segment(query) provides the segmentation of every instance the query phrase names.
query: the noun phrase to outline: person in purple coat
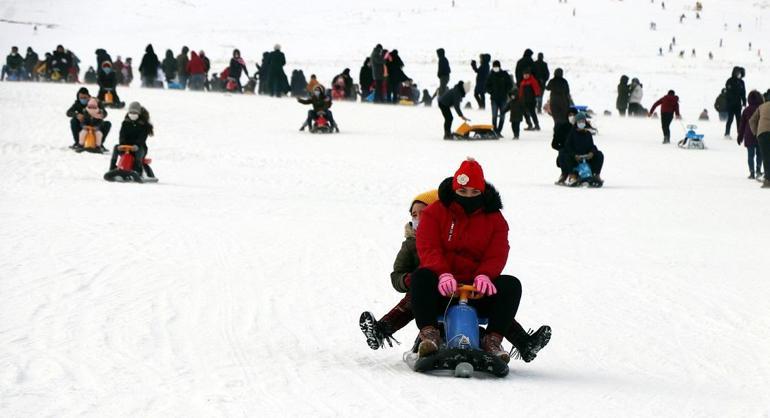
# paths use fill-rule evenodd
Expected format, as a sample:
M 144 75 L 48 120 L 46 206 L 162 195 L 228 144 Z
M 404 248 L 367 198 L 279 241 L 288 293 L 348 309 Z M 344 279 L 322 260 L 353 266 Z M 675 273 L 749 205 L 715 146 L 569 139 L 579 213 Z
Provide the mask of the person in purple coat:
M 738 136 L 737 141 L 740 146 L 741 142 L 747 148 L 748 156 L 748 163 L 750 171 L 749 179 L 761 178 L 762 172 L 762 158 L 757 139 L 749 127 L 749 120 L 763 102 L 763 97 L 758 91 L 754 90 L 748 94 L 748 105 L 743 111 L 738 127 Z M 756 160 L 756 170 L 755 167 L 755 158 Z

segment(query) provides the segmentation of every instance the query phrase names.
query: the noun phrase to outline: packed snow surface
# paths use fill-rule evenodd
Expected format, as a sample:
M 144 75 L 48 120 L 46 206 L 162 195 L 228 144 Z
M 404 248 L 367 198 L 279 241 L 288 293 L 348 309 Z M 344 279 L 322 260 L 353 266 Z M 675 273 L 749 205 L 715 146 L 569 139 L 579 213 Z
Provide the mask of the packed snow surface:
M 141 101 L 151 113 L 157 134 L 148 142 L 159 184 L 115 184 L 102 181 L 109 156 L 73 153 L 65 110 L 75 98 L 76 85 L 0 82 L 0 417 L 140 416 L 596 416 L 770 416 L 770 332 L 767 236 L 770 226 L 770 195 L 747 177 L 746 149 L 722 138 L 721 122 L 697 123 L 709 149 L 693 152 L 662 144 L 658 121 L 597 116 L 597 144 L 605 154 L 604 189 L 569 189 L 552 185 L 558 175 L 550 142 L 550 118 L 541 122 L 545 129 L 513 141 L 507 125 L 502 141 L 442 142 L 440 113 L 434 108 L 334 103 L 333 111 L 343 133 L 321 136 L 297 131 L 307 110 L 291 99 L 128 88 L 119 90 L 125 101 Z M 645 105 L 671 87 L 682 97 L 684 125 L 712 103 L 734 64 L 747 67 L 747 88 L 770 88 L 770 76 L 753 51 L 725 50 L 712 63 L 703 57 L 708 44 L 717 52 L 718 39 L 754 39 L 754 49 L 770 38 L 762 25 L 768 10 L 764 1 L 706 2 L 701 22 L 677 23 L 691 2 L 666 1 L 667 14 L 645 0 L 547 2 L 537 14 L 534 1 L 458 1 L 393 2 L 380 8 L 367 2 L 281 3 L 235 1 L 225 5 L 190 0 L 123 3 L 82 8 L 54 1 L 0 2 L 1 19 L 57 25 L 50 28 L 0 22 L 0 47 L 33 44 L 39 53 L 63 42 L 89 63 L 97 46 L 138 59 L 146 42 L 209 49 L 223 61 L 235 45 L 255 56 L 281 41 L 290 64 L 329 78 L 346 66 L 356 70 L 375 43 L 398 48 L 424 84 L 434 83 L 433 49 L 446 47 L 455 79 L 472 79 L 467 61 L 481 51 L 505 58 L 504 67 L 511 67 L 526 46 L 545 52 L 552 69 L 562 65 L 578 102 L 612 110 L 618 76 L 624 72 L 647 81 Z M 508 377 L 461 379 L 415 374 L 400 359 L 417 334 L 413 324 L 396 334 L 403 345 L 376 352 L 367 347 L 356 323 L 363 309 L 381 316 L 400 299 L 388 280 L 413 195 L 437 186 L 467 155 L 475 156 L 502 195 L 512 251 L 505 271 L 521 279 L 525 291 L 517 318 L 526 327 L 553 326 L 553 340 L 531 364 L 513 360 Z M 655 56 L 675 33 L 679 42 L 697 45 L 698 59 Z M 124 111 L 113 110 L 107 146 L 114 145 Z M 473 122 L 487 122 L 489 113 L 471 110 Z M 673 123 L 673 142 L 685 136 L 682 124 Z M 75 27 L 79 15 L 95 29 Z

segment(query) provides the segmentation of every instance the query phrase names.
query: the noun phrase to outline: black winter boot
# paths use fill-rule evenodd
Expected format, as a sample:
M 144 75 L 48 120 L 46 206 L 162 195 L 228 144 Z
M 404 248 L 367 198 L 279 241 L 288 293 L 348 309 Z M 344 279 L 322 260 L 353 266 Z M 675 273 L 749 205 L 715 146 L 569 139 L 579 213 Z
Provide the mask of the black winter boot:
M 365 336 L 368 344 L 371 349 L 375 350 L 380 348 L 384 348 L 384 343 L 387 342 L 391 348 L 394 342 L 401 344 L 393 337 L 387 322 L 381 321 L 378 322 L 370 312 L 366 311 L 360 315 L 359 325 L 361 330 Z
M 513 354 L 513 349 L 515 349 L 518 356 L 527 363 L 532 361 L 540 350 L 547 345 L 550 340 L 551 334 L 551 327 L 544 325 L 534 332 L 527 333 L 526 337 L 518 336 L 519 337 L 507 336 L 514 346 L 510 354 Z

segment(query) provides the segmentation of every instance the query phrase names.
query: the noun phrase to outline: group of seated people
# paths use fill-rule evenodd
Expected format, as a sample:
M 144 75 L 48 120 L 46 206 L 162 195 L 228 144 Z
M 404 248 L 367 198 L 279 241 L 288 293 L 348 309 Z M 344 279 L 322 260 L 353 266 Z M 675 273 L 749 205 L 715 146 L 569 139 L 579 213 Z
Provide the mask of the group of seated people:
M 589 115 L 572 107 L 569 111 L 569 131 L 566 135 L 566 140 L 559 146 L 553 146 L 558 149 L 557 166 L 562 170 L 556 184 L 561 185 L 573 186 L 585 181 L 595 186 L 601 186 L 603 181 L 600 175 L 603 166 L 604 156 L 602 152 L 598 150 L 593 140 L 593 136 L 596 131 L 590 124 Z M 577 171 L 578 165 L 585 161 L 591 169 L 591 177 L 586 179 L 580 177 Z

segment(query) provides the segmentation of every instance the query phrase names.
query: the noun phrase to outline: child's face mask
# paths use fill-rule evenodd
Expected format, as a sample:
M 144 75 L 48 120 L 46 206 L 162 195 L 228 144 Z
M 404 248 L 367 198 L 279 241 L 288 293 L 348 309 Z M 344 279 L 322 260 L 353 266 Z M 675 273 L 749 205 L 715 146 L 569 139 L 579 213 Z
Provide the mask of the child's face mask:
M 80 104 L 84 105 L 88 105 L 87 104 L 89 100 L 88 98 L 80 98 L 79 100 Z
M 493 67 L 493 72 L 498 72 L 500 71 L 500 67 Z
M 577 125 L 578 129 L 585 129 L 586 125 L 586 123 L 582 121 L 580 122 L 578 122 Z

